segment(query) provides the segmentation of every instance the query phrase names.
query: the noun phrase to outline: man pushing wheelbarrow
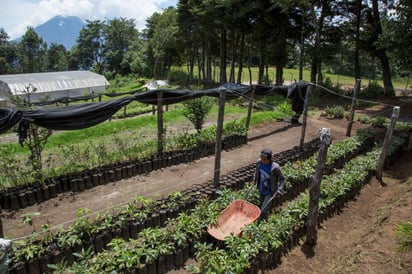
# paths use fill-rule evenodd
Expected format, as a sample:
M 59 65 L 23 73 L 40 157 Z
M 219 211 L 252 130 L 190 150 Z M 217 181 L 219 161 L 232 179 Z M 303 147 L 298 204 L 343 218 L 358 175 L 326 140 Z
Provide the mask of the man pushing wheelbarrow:
M 272 156 L 272 151 L 266 148 L 261 151 L 260 159 L 256 160 L 256 168 L 253 181 L 257 186 L 260 196 L 260 207 L 261 213 L 259 219 L 260 220 L 267 217 L 273 206 L 273 199 L 278 193 L 281 194 L 283 193 L 283 189 L 285 182 L 285 177 L 283 173 L 279 164 L 273 161 Z
M 276 196 L 278 194 L 283 194 L 283 189 L 285 182 L 285 178 L 279 165 L 272 160 L 272 152 L 268 149 L 263 149 L 261 152 L 261 157 L 257 160 L 253 183 L 249 188 L 246 195 L 247 196 L 252 187 L 256 184 L 261 197 L 260 208 L 257 206 L 245 200 L 238 199 L 234 201 L 221 212 L 216 221 L 208 226 L 208 233 L 215 238 L 219 240 L 224 241 L 227 236 L 232 235 L 237 236 L 241 234 L 244 227 L 256 220 L 260 220 L 267 217 L 272 208 L 272 201 Z

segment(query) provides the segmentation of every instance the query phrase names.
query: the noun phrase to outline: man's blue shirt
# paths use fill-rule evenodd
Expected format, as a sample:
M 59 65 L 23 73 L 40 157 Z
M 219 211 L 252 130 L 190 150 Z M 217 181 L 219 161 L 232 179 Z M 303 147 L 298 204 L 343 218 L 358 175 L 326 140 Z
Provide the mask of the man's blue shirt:
M 271 194 L 271 173 L 272 163 L 270 162 L 271 163 L 267 164 L 260 163 L 259 172 L 259 177 L 260 179 L 258 187 L 260 195 L 266 195 Z

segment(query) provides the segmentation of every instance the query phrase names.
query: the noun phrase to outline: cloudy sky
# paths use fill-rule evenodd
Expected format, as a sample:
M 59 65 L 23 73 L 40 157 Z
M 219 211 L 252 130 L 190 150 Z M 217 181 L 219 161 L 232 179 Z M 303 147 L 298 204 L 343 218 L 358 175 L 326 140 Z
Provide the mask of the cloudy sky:
M 145 27 L 145 19 L 153 13 L 169 6 L 176 6 L 178 0 L 12 0 L 0 0 L 0 28 L 3 28 L 10 37 L 10 41 L 24 34 L 28 26 L 36 27 L 47 21 L 56 15 L 69 16 L 76 16 L 84 20 L 108 19 L 119 18 L 135 19 L 135 24 L 140 31 Z

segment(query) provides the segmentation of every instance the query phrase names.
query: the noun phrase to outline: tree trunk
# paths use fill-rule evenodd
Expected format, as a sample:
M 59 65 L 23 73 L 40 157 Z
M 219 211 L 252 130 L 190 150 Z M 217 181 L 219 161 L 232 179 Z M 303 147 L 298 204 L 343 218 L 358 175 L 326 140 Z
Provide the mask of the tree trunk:
M 206 75 L 206 79 L 207 81 L 211 81 L 213 79 L 212 76 L 212 63 L 211 48 L 211 44 L 210 39 L 208 39 L 207 44 L 207 54 Z
M 235 81 L 235 68 L 236 52 L 237 44 L 239 39 L 239 35 L 232 34 L 231 36 L 232 44 L 231 62 L 229 81 L 230 83 L 234 83 Z M 234 31 L 231 32 L 234 33 Z
M 354 62 L 354 67 L 355 81 L 357 84 L 357 82 L 361 77 L 360 65 L 359 56 L 360 33 L 361 11 L 361 0 L 356 0 L 355 6 L 356 18 L 355 37 L 355 43 Z
M 4 234 L 3 229 L 2 220 L 0 217 L 0 238 L 4 238 Z M 1 214 L 2 210 L 0 207 L 0 212 Z
M 322 76 L 320 72 L 321 65 L 322 61 L 321 54 L 321 32 L 322 34 L 324 16 L 325 16 L 322 11 L 319 18 L 316 17 L 317 12 L 316 12 L 314 7 L 312 4 L 311 10 L 312 18 L 312 22 L 314 26 L 315 30 L 315 40 L 314 51 L 312 59 L 312 63 L 311 80 L 312 82 L 316 82 L 317 79 L 322 81 Z
M 258 84 L 263 84 L 264 74 L 264 63 L 262 55 L 261 54 L 259 60 L 258 77 Z
M 377 56 L 379 59 L 381 63 L 382 67 L 382 75 L 385 93 L 387 95 L 393 96 L 395 95 L 394 90 L 391 79 L 391 75 L 388 57 L 387 57 L 385 49 L 377 49 Z M 377 37 L 381 35 L 382 33 L 382 27 L 381 22 L 378 5 L 378 1 L 376 0 L 372 0 L 372 5 L 375 27 L 376 35 Z
M 283 66 L 279 65 L 277 65 L 276 68 L 276 78 L 275 85 L 279 86 L 283 84 Z
M 287 51 L 286 28 L 287 22 L 286 18 L 283 18 L 283 24 L 281 24 L 280 28 L 280 32 L 276 44 L 276 49 L 275 49 L 278 53 L 275 55 L 277 56 L 275 61 L 276 71 L 276 79 L 274 79 L 275 84 L 278 85 L 282 85 L 284 81 L 283 76 L 283 69 L 287 63 L 287 58 L 284 57 L 288 56 Z
M 236 83 L 241 84 L 242 82 L 243 64 L 244 46 L 244 42 L 245 36 L 243 33 L 241 36 L 240 51 L 238 59 L 238 66 L 239 66 L 238 70 L 238 74 Z
M 392 83 L 390 67 L 388 58 L 385 50 L 379 50 L 378 53 L 379 57 L 382 67 L 382 75 L 385 93 L 386 95 L 391 96 L 395 96 L 395 91 Z
M 226 29 L 225 31 L 224 27 L 221 27 L 221 37 L 220 42 L 221 40 L 220 49 L 220 78 L 219 83 L 222 84 L 226 83 L 227 82 L 226 69 Z
M 301 29 L 300 46 L 299 66 L 299 81 L 303 80 L 303 74 L 304 56 L 304 27 L 305 17 L 305 13 L 303 13 L 302 16 Z
M 196 52 L 197 52 L 196 56 L 198 72 L 198 80 L 203 79 L 204 75 L 202 72 L 203 72 L 202 67 L 202 63 L 203 53 L 201 48 L 199 53 L 199 49 L 197 48 Z
M 194 58 L 195 46 L 193 45 L 194 46 L 190 47 L 188 54 L 188 72 L 189 78 L 193 78 L 194 68 Z
M 202 62 L 201 64 L 202 78 L 200 78 L 206 80 L 207 79 L 206 72 L 206 51 L 205 44 L 206 43 L 202 42 Z
M 319 84 L 323 84 L 323 76 L 321 68 L 322 64 L 321 65 L 320 59 L 317 66 L 318 73 L 317 71 L 317 83 Z
M 311 69 L 310 80 L 312 83 L 316 83 L 316 75 L 318 70 L 317 69 L 316 61 L 314 60 L 312 60 Z
M 249 81 L 249 85 L 252 85 L 253 83 L 252 76 L 252 72 L 250 64 L 250 61 L 248 64 Z

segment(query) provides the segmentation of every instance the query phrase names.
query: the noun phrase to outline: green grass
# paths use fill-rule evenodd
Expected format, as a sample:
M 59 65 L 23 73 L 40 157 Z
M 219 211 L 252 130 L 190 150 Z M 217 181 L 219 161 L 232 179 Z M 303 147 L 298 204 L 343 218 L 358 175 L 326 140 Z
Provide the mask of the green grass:
M 45 150 L 48 150 L 57 148 L 61 145 L 75 145 L 85 143 L 99 142 L 103 141 L 108 142 L 112 135 L 121 134 L 129 135 L 142 133 L 147 134 L 151 132 L 155 135 L 157 131 L 157 115 L 148 114 L 136 116 L 138 117 L 123 119 L 117 119 L 101 123 L 95 126 L 83 129 L 59 132 L 50 136 L 46 145 Z M 187 121 L 183 114 L 183 110 L 180 104 L 176 104 L 176 106 L 163 113 L 163 122 L 166 128 L 168 124 L 173 125 Z M 8 144 L 1 144 L 0 147 L 4 148 L 8 153 L 8 155 L 21 154 L 27 154 L 28 150 L 26 146 L 23 147 L 15 143 Z M 227 105 L 225 108 L 225 115 L 247 115 L 247 109 L 234 105 Z M 214 106 L 211 112 L 208 116 L 208 119 L 217 119 L 218 106 Z
M 333 85 L 355 86 L 356 81 L 354 77 L 352 76 L 334 74 L 323 72 L 323 79 L 330 78 Z M 299 77 L 299 69 L 295 68 L 285 68 L 283 71 L 284 84 L 289 84 L 290 82 L 294 82 L 295 78 L 297 81 Z M 250 79 L 248 69 L 243 69 L 242 83 L 249 84 L 250 80 L 255 83 L 258 79 L 258 67 L 252 67 L 251 70 L 252 79 Z M 407 78 L 394 78 L 393 76 L 392 81 L 395 88 L 404 89 L 407 83 Z M 383 82 L 382 79 L 374 79 L 362 78 L 361 81 L 362 88 L 367 86 L 370 81 L 376 81 L 379 85 L 383 86 Z M 268 72 L 269 76 L 269 80 L 273 83 L 275 78 L 276 71 L 274 67 L 269 67 Z M 303 80 L 310 82 L 310 70 L 303 70 Z M 172 70 L 177 70 L 181 72 L 182 68 L 173 67 Z M 216 68 L 216 72 L 215 75 L 219 76 L 219 68 Z M 411 82 L 409 82 L 409 89 L 412 87 Z M 237 67 L 235 70 L 235 75 L 237 75 Z M 227 69 L 228 76 L 229 78 L 229 69 Z M 197 77 L 196 70 L 195 71 L 195 77 Z

